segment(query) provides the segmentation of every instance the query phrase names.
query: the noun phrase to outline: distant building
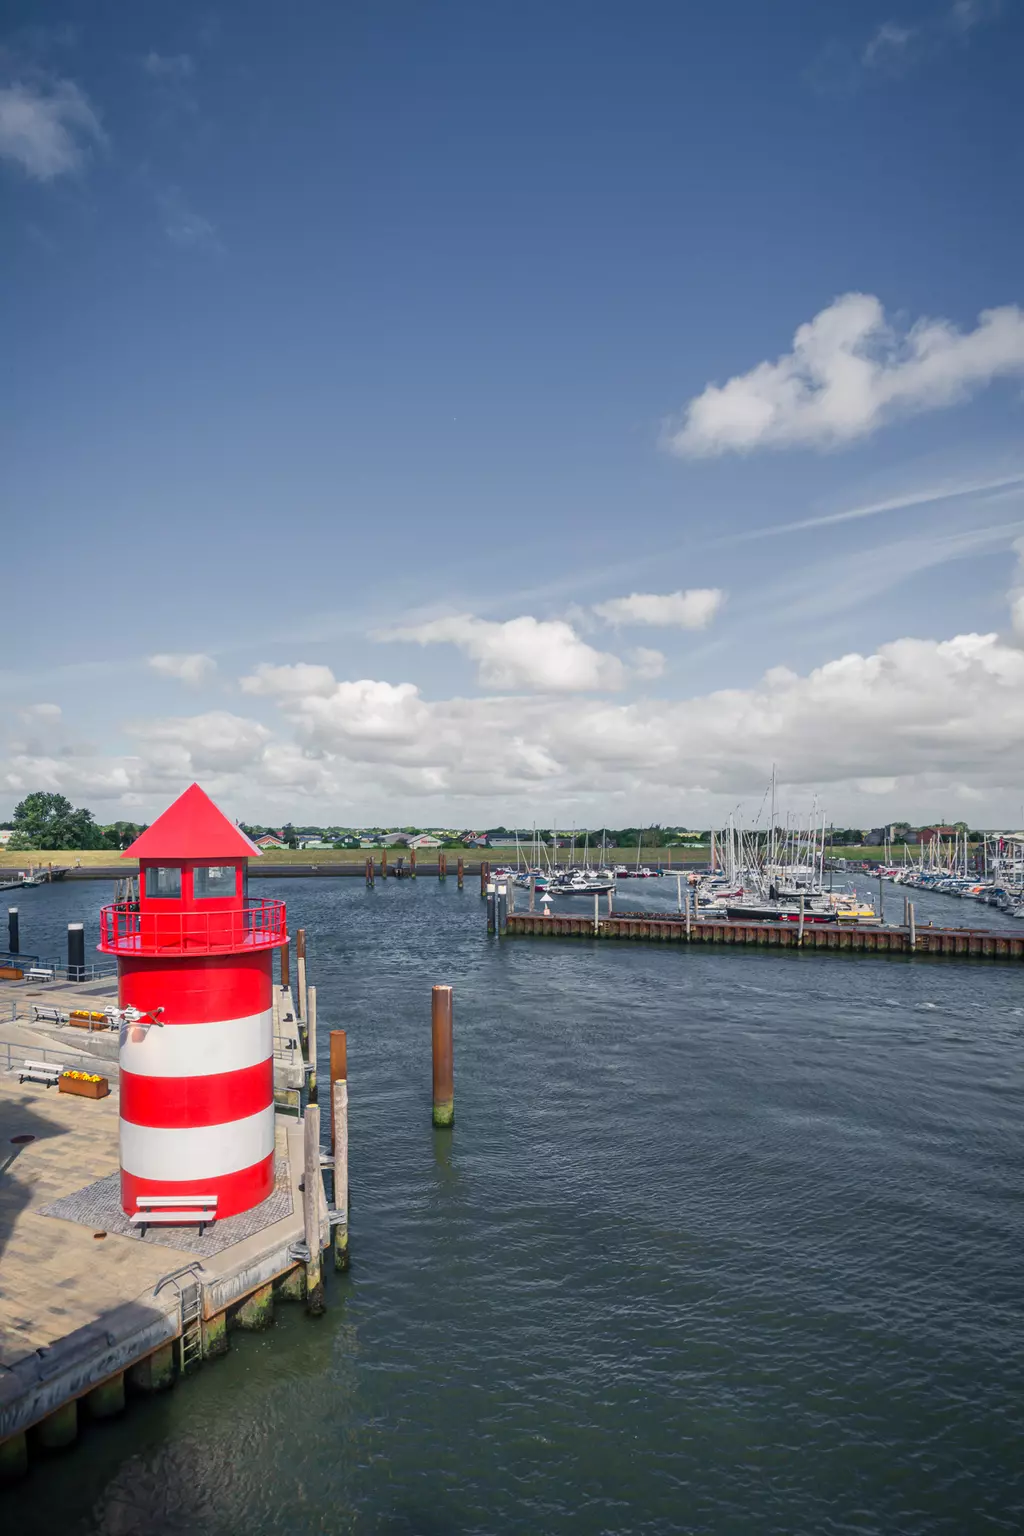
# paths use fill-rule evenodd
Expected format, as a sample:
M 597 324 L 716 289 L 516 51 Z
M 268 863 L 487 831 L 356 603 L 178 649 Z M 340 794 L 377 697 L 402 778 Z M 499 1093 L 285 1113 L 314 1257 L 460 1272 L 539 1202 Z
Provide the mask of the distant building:
M 6 847 L 13 835 L 13 829 L 0 829 L 0 847 Z
M 950 838 L 957 836 L 957 829 L 949 825 L 937 825 L 917 829 L 913 834 L 916 841 L 922 845 L 930 843 L 934 837 Z
M 333 843 L 318 837 L 310 838 L 299 838 L 298 843 L 300 849 L 328 849 L 333 847 Z
M 255 840 L 256 846 L 262 849 L 284 849 L 288 846 L 281 836 L 273 833 L 266 833 Z
M 438 848 L 442 846 L 442 839 L 427 833 L 421 833 L 407 836 L 404 840 L 407 847 L 411 850 L 417 849 Z

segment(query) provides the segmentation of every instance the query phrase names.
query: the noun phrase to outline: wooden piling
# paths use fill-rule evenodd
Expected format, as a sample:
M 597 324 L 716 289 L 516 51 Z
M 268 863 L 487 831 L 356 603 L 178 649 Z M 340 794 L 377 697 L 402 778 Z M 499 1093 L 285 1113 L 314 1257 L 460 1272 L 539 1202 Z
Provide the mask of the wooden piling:
M 688 885 L 687 892 L 685 910 L 685 931 L 687 940 L 689 940 L 691 931 L 691 893 Z
M 348 1227 L 348 1107 L 347 1080 L 342 1078 L 331 1082 L 334 1192 L 335 1218 L 332 1235 L 335 1271 L 343 1271 L 349 1267 Z
M 410 850 L 410 878 L 416 879 L 416 849 L 414 848 Z
M 296 1006 L 298 1019 L 305 1023 L 307 1016 L 306 957 L 306 936 L 304 928 L 296 930 L 296 950 L 297 984 Z
M 805 897 L 803 892 L 801 891 L 799 899 L 798 945 L 802 946 L 803 942 L 805 922 Z
M 435 985 L 432 989 L 432 1046 L 433 1092 L 432 1120 L 435 1127 L 450 1127 L 454 1120 L 453 1037 L 453 988 L 449 985 Z
M 493 882 L 488 881 L 484 889 L 487 902 L 487 934 L 492 935 L 497 932 L 497 896 L 496 887 Z
M 444 851 L 439 851 L 438 858 L 438 877 L 440 881 L 446 880 L 447 869 L 446 854 Z
M 599 894 L 595 892 L 594 897 L 594 907 L 593 928 L 594 936 L 598 936 L 600 931 Z
M 534 913 L 535 909 L 536 881 L 536 875 L 531 872 L 529 890 L 528 909 L 529 913 Z
M 480 894 L 482 899 L 487 896 L 490 877 L 489 864 L 487 860 L 482 860 L 480 866 Z
M 333 1102 L 334 1084 L 338 1081 L 347 1081 L 347 1036 L 345 1030 L 331 1030 L 329 1034 L 329 1077 L 331 1085 L 331 1122 L 332 1152 L 334 1145 L 334 1115 Z
M 308 1079 L 308 1092 L 310 1102 L 316 1103 L 318 1098 L 317 1083 L 317 1035 L 316 1030 L 317 1020 L 316 987 L 311 985 L 308 989 L 307 1058 L 310 1068 Z
M 462 890 L 464 886 L 464 859 L 460 856 L 457 861 L 457 889 Z
M 387 849 L 382 849 L 380 865 L 381 865 L 381 877 L 386 880 L 388 871 L 387 862 Z
M 280 947 L 280 976 L 282 989 L 287 989 L 290 985 L 290 943 L 287 942 Z
M 909 947 L 912 952 L 916 950 L 917 944 L 916 932 L 915 911 L 914 902 L 908 902 Z
M 322 1185 L 320 1166 L 320 1113 L 318 1105 L 308 1105 L 304 1117 L 304 1167 L 303 1216 L 305 1241 L 309 1254 L 306 1264 L 306 1311 L 312 1315 L 321 1315 L 324 1310 L 324 1292 L 321 1257 L 320 1200 Z

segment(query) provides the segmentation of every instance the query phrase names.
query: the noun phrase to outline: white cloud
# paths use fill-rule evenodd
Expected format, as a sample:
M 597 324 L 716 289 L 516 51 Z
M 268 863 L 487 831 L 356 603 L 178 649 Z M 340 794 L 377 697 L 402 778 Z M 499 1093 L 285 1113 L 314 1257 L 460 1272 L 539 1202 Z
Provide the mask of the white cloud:
M 219 251 L 223 248 L 216 227 L 207 219 L 189 206 L 179 189 L 173 187 L 160 194 L 157 200 L 165 233 L 172 243 L 187 249 Z
M 61 707 L 54 703 L 43 702 L 26 706 L 20 712 L 25 720 L 51 722 L 60 720 L 62 713 Z
M 379 632 L 378 639 L 411 641 L 421 644 L 452 643 L 477 662 L 480 685 L 510 691 L 525 689 L 550 692 L 569 692 L 622 689 L 628 673 L 619 658 L 591 647 L 564 620 L 539 620 L 529 615 L 502 622 L 485 621 L 468 614 L 433 620 L 420 625 Z
M 0 156 L 18 165 L 31 178 L 44 182 L 78 170 L 85 162 L 91 145 L 105 143 L 105 137 L 96 114 L 82 91 L 70 80 L 59 80 L 48 86 L 15 82 L 0 89 Z
M 205 653 L 159 653 L 147 658 L 148 664 L 153 670 L 163 676 L 176 679 L 190 685 L 199 685 L 216 670 L 216 662 Z
M 641 647 L 636 647 L 629 654 L 629 660 L 639 678 L 652 679 L 662 676 L 665 670 L 666 659 L 663 653 L 656 649 Z
M 682 422 L 669 427 L 664 444 L 681 456 L 702 456 L 767 447 L 833 447 L 868 435 L 893 417 L 946 407 L 1000 376 L 1024 372 L 1024 313 L 1015 305 L 983 311 L 975 330 L 963 333 L 946 320 L 920 320 L 902 334 L 888 322 L 878 297 L 848 292 L 796 330 L 792 351 L 773 362 L 766 361 L 721 385 L 711 384 L 688 404 Z
M 908 45 L 915 35 L 914 30 L 892 22 L 885 22 L 879 26 L 863 50 L 862 61 L 867 68 L 890 68 L 897 67 L 905 55 Z
M 239 770 L 259 763 L 273 732 L 259 722 L 224 711 L 210 711 L 196 716 L 158 719 L 133 724 L 129 729 L 131 735 L 157 751 L 166 770 L 177 764 L 183 772 Z
M 182 82 L 191 78 L 195 71 L 194 60 L 186 53 L 171 55 L 162 55 L 155 51 L 151 51 L 143 58 L 142 65 L 145 72 L 156 79 L 173 82 Z
M 701 589 L 697 588 L 660 595 L 635 593 L 594 605 L 594 613 L 607 622 L 616 625 L 644 625 L 666 627 L 676 627 L 693 630 L 706 628 L 719 611 L 725 595 L 720 589 Z
M 622 823 L 640 816 L 707 826 L 745 798 L 753 817 L 774 762 L 786 804 L 805 807 L 816 792 L 836 819 L 867 825 L 888 815 L 950 818 L 957 804 L 986 825 L 1016 819 L 1024 738 L 1024 649 L 992 635 L 966 634 L 947 640 L 903 638 L 871 654 L 847 654 L 803 674 L 777 664 L 753 685 L 676 699 L 646 698 L 630 701 L 549 693 L 427 700 L 413 683 L 337 679 L 324 666 L 264 666 L 246 680 L 246 690 L 278 715 L 269 723 L 222 711 L 136 722 L 130 729 L 135 751 L 114 756 L 83 746 L 16 748 L 0 765 L 11 803 L 29 788 L 58 789 L 110 816 L 129 803 L 152 815 L 195 777 L 234 814 L 260 819 L 455 820 L 467 824 L 515 815 Z

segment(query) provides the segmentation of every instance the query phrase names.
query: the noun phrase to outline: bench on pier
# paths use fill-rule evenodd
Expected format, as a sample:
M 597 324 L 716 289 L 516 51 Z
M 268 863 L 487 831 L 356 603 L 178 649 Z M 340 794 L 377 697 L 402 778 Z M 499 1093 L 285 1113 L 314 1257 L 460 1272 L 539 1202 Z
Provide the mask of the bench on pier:
M 209 1194 L 187 1194 L 178 1196 L 138 1196 L 136 1200 L 137 1210 L 129 1219 L 130 1225 L 139 1227 L 144 1238 L 149 1225 L 175 1226 L 199 1225 L 199 1236 L 204 1235 L 205 1227 L 216 1220 L 217 1195 Z
M 25 1060 L 18 1070 L 19 1084 L 27 1080 L 44 1083 L 47 1087 L 56 1085 L 65 1069 L 63 1065 L 29 1060 Z
M 68 1022 L 68 1015 L 55 1007 L 33 1005 L 33 1022 L 46 1022 L 59 1025 Z
M 53 967 L 41 966 L 33 966 L 24 972 L 24 980 L 31 982 L 52 982 L 55 978 L 55 970 Z

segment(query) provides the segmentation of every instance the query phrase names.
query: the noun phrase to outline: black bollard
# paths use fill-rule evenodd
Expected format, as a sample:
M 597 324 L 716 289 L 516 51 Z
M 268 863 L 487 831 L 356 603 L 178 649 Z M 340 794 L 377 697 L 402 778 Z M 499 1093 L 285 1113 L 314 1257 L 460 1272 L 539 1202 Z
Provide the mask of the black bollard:
M 69 981 L 81 981 L 85 979 L 85 960 L 84 923 L 73 923 L 68 925 L 67 938 L 68 963 L 67 968 Z
M 8 912 L 9 944 L 9 953 L 17 955 L 20 951 L 19 912 L 18 907 L 9 907 Z

